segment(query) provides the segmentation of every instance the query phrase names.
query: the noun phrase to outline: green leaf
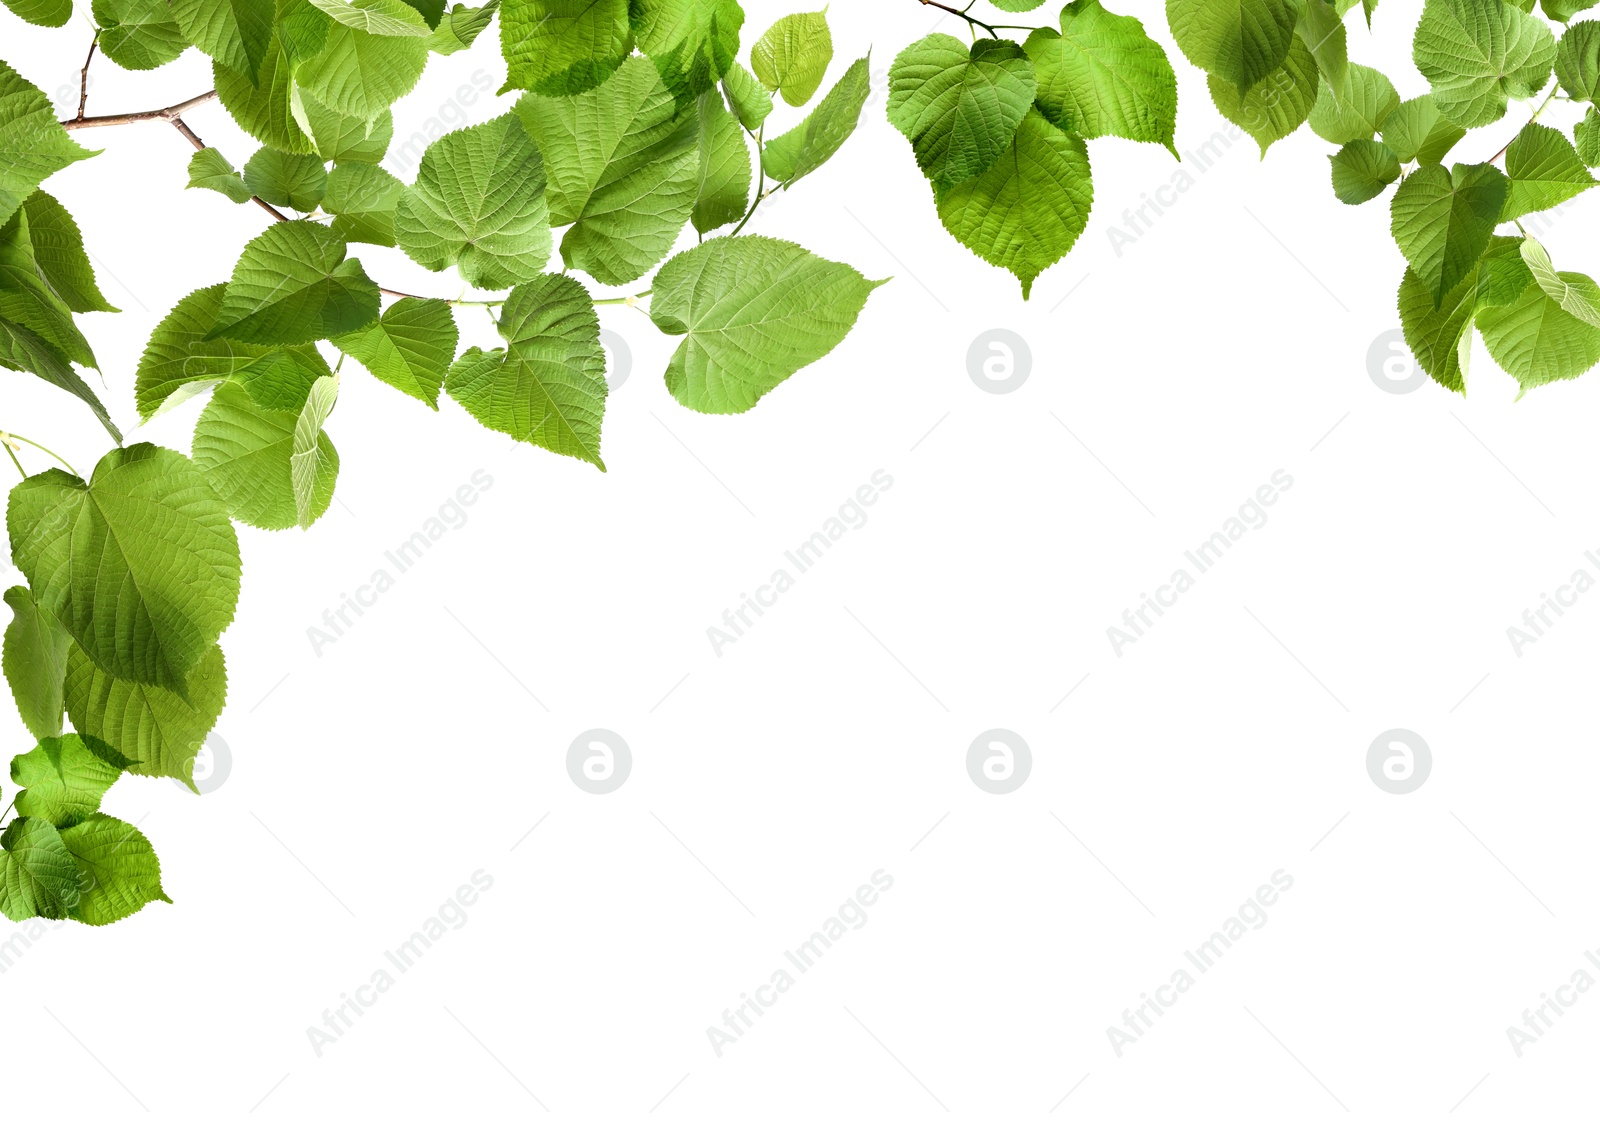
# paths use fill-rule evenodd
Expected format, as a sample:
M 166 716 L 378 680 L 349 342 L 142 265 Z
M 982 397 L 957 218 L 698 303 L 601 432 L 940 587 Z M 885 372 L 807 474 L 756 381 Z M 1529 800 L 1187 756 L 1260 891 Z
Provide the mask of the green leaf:
M 356 260 L 346 258 L 346 243 L 322 227 L 307 221 L 276 223 L 246 245 L 225 291 L 218 320 L 206 339 L 221 337 L 261 344 L 302 344 L 363 328 L 378 316 L 379 292 Z
M 429 50 L 443 57 L 471 47 L 479 35 L 487 28 L 499 6 L 500 0 L 490 0 L 479 8 L 470 8 L 460 4 L 454 4 L 443 17 L 428 41 Z
M 302 135 L 308 136 L 316 153 L 325 162 L 378 164 L 382 160 L 392 139 L 393 131 L 392 113 L 386 109 L 371 122 L 337 113 L 303 91 L 297 90 L 297 122 L 304 121 L 300 129 Z
M 191 458 L 206 476 L 234 519 L 265 530 L 280 530 L 295 526 L 300 521 L 290 469 L 298 412 L 264 409 L 241 384 L 226 382 L 220 385 L 196 423 Z M 337 452 L 325 434 L 319 438 L 318 474 L 313 491 L 312 516 L 319 519 L 331 503 L 339 465 Z
M 224 706 L 227 692 L 227 678 L 222 648 L 212 644 L 186 678 L 182 693 L 118 678 L 96 666 L 76 645 L 70 649 L 65 687 L 66 710 L 75 728 L 85 735 L 115 746 L 132 761 L 126 768 L 131 775 L 174 778 L 194 789 L 193 764 Z
M 78 869 L 56 828 L 47 821 L 38 818 L 18 817 L 9 824 L 0 840 L 0 912 L 16 923 L 30 918 L 65 919 L 81 897 Z
M 1535 279 L 1513 304 L 1482 310 L 1476 320 L 1490 354 L 1501 368 L 1513 376 L 1524 389 L 1577 377 L 1600 362 L 1600 328 L 1566 311 Z M 1568 287 L 1567 301 L 1586 303 L 1594 315 L 1600 315 L 1600 286 L 1583 274 L 1561 272 L 1557 279 Z
M 1349 70 L 1347 36 L 1340 12 L 1325 0 L 1307 0 L 1296 24 L 1296 33 L 1305 44 L 1316 61 L 1319 73 L 1333 91 L 1343 91 Z
M 85 250 L 81 232 L 70 214 L 54 197 L 41 190 L 32 194 L 24 203 L 28 227 L 28 235 L 39 274 L 65 305 L 74 312 L 120 311 L 107 302 L 98 287 L 91 262 Z
M 585 92 L 605 82 L 622 64 L 634 46 L 629 14 L 629 0 L 503 0 L 500 25 L 501 50 L 508 67 L 507 87 L 555 96 Z
M 674 99 L 648 60 L 632 57 L 599 89 L 565 98 L 525 95 L 514 110 L 543 156 L 551 225 L 572 224 L 561 242 L 562 255 L 567 267 L 584 270 L 606 285 L 621 285 L 638 279 L 667 254 L 694 209 L 699 175 L 698 132 L 694 112 L 678 113 Z
M 94 154 L 80 147 L 59 124 L 49 100 L 39 89 L 24 79 L 4 61 L 0 61 L 0 224 L 7 222 L 45 178 L 75 162 Z
M 1521 243 L 1520 254 L 1538 286 L 1562 311 L 1595 328 L 1600 328 L 1600 311 L 1582 288 L 1569 282 L 1567 278 L 1556 271 L 1546 249 L 1531 236 Z M 1589 292 L 1594 292 L 1591 284 Z
M 276 0 L 277 12 L 276 39 L 290 70 L 320 53 L 326 45 L 333 23 L 331 17 L 316 8 L 307 0 Z
M 99 49 L 116 64 L 130 70 L 148 70 L 162 66 L 178 57 L 189 45 L 173 16 L 166 0 L 93 0 L 92 9 L 95 22 L 100 26 Z
M 48 283 L 45 272 L 35 254 L 31 234 L 31 208 L 25 205 L 0 230 L 0 316 L 35 333 L 65 358 L 84 366 L 98 367 L 92 350 L 72 319 L 72 311 Z
M 331 233 L 346 240 L 388 246 L 395 246 L 394 220 L 399 203 L 406 193 L 406 185 L 380 166 L 368 163 L 350 163 L 336 166 L 328 178 L 327 190 L 322 203 L 323 208 L 336 217 L 329 227 Z
M 104 794 L 133 762 L 113 747 L 94 737 L 70 733 L 62 736 L 42 738 L 35 748 L 12 759 L 10 774 L 12 782 L 24 788 L 16 797 L 16 809 L 19 816 L 40 818 L 63 830 L 97 813 Z
M 955 37 L 936 33 L 914 43 L 899 54 L 889 72 L 888 118 L 910 140 L 919 166 L 936 188 L 958 183 L 987 171 L 1008 149 L 1020 123 L 1032 106 L 1038 89 L 1033 65 L 1021 49 L 1008 42 L 999 48 L 970 49 Z
M 1475 264 L 1441 302 L 1437 302 L 1428 286 L 1412 268 L 1406 269 L 1398 294 L 1398 309 L 1404 338 L 1418 364 L 1440 385 L 1458 393 L 1465 393 L 1465 373 L 1462 366 L 1463 344 L 1477 308 L 1478 268 Z
M 428 38 L 433 32 L 418 10 L 399 0 L 308 0 L 312 5 L 345 26 L 378 36 Z
M 1261 81 L 1285 65 L 1298 19 L 1298 6 L 1291 0 L 1167 0 L 1166 8 L 1170 29 L 1184 55 L 1217 82 L 1233 87 L 1236 95 L 1242 97 Z
M 750 154 L 738 119 L 726 108 L 719 94 L 714 90 L 708 90 L 700 96 L 698 103 L 698 136 L 699 168 L 696 199 L 692 220 L 696 230 L 702 234 L 738 220 L 746 213 L 753 174 Z
M 863 57 L 851 65 L 835 85 L 800 125 L 767 143 L 762 157 L 765 173 L 786 188 L 818 168 L 834 155 L 855 130 L 861 111 L 870 92 L 870 57 Z
M 748 70 L 734 61 L 721 79 L 729 106 L 738 117 L 744 128 L 753 133 L 760 127 L 771 112 L 774 104 L 771 95 Z
M 1537 92 L 1547 81 L 1556 53 L 1555 38 L 1543 23 L 1502 0 L 1428 0 L 1414 38 L 1413 57 L 1418 68 L 1432 84 L 1434 101 L 1442 114 L 1466 129 L 1488 124 L 1505 115 L 1508 97 L 1526 98 Z
M 1059 126 L 1086 138 L 1113 135 L 1136 141 L 1159 143 L 1177 156 L 1174 141 L 1177 106 L 1176 77 L 1163 49 L 1147 36 L 1139 19 L 1108 13 L 1097 0 L 1076 0 L 1061 11 L 1061 33 L 1045 27 L 1030 33 L 1024 46 L 1038 77 L 1037 101 L 1044 115 Z
M 1402 181 L 1391 203 L 1391 232 L 1401 251 L 1426 286 L 1437 307 L 1460 280 L 1467 276 L 1489 243 L 1509 192 L 1506 177 L 1492 165 L 1456 165 L 1450 171 L 1439 165 L 1422 166 Z
M 275 38 L 273 31 L 275 12 L 273 0 L 168 0 L 171 14 L 185 39 L 223 66 L 246 78 L 253 84 L 262 80 L 261 66 L 266 59 Z
M 1431 95 L 1423 95 L 1403 102 L 1386 118 L 1382 128 L 1382 139 L 1402 163 L 1438 164 L 1465 135 L 1466 131 L 1443 116 L 1439 111 Z
M 1028 11 L 1041 7 L 1045 0 L 990 0 L 995 8 L 1011 13 L 1019 13 Z
M 680 107 L 713 87 L 736 59 L 744 13 L 737 0 L 631 0 L 631 25 L 640 51 L 649 57 Z
M 285 153 L 264 146 L 249 158 L 243 171 L 244 182 L 251 195 L 257 196 L 269 203 L 308 213 L 314 211 L 324 195 L 327 184 L 327 173 L 320 157 Z
M 259 83 L 219 62 L 213 64 L 213 79 L 220 101 L 241 128 L 258 141 L 284 152 L 308 154 L 316 151 L 315 145 L 296 120 L 292 110 L 292 101 L 299 92 L 292 82 L 293 65 L 285 56 L 278 37 L 272 37 L 260 64 Z
M 1360 139 L 1370 140 L 1381 130 L 1387 119 L 1400 105 L 1400 99 L 1391 81 L 1378 70 L 1352 63 L 1348 68 L 1345 86 L 1337 92 L 1324 83 L 1309 114 L 1309 122 L 1313 132 L 1333 144 L 1341 144 Z
M 1059 129 L 1033 109 L 1020 124 L 1009 151 L 985 173 L 936 194 L 938 212 L 945 229 L 982 259 L 1013 273 L 1020 280 L 1025 301 L 1029 297 L 1034 279 L 1069 251 L 1087 223 L 1093 196 L 1087 148 L 1081 139 Z
M 1510 190 L 1499 221 L 1506 222 L 1530 213 L 1550 209 L 1595 186 L 1596 182 L 1572 145 L 1560 131 L 1531 121 L 1510 144 L 1506 152 L 1506 172 L 1510 182 Z
M 88 405 L 114 440 L 120 442 L 123 437 L 96 394 L 73 369 L 55 347 L 27 328 L 0 316 L 0 367 L 31 372 L 48 382 L 76 396 Z
M 1352 205 L 1361 204 L 1381 194 L 1389 184 L 1400 178 L 1401 171 L 1400 162 L 1394 153 L 1385 145 L 1369 139 L 1359 138 L 1346 143 L 1337 153 L 1330 156 L 1333 189 L 1336 196 L 1341 202 Z
M 1569 21 L 1577 14 L 1594 6 L 1597 0 L 1541 0 L 1540 6 L 1548 17 L 1558 22 L 1565 23 Z
M 298 411 L 314 379 L 329 373 L 326 364 L 311 346 L 281 348 L 221 338 L 209 338 L 223 304 L 226 285 L 219 284 L 193 292 L 182 299 L 155 329 L 137 367 L 135 397 L 142 420 L 151 419 L 175 398 L 187 398 L 183 388 L 205 389 L 222 379 L 237 378 L 265 406 Z
M 333 345 L 360 363 L 379 380 L 437 409 L 439 390 L 455 355 L 459 333 L 451 308 L 444 301 L 406 297 L 393 303 L 378 322 L 359 332 L 333 339 Z
M 423 39 L 376 35 L 337 23 L 330 28 L 324 50 L 295 69 L 294 80 L 316 99 L 335 112 L 365 121 L 375 121 L 398 99 L 413 90 L 426 65 L 428 51 Z
M 1600 111 L 1591 105 L 1582 120 L 1574 125 L 1575 150 L 1586 165 L 1590 167 L 1600 167 Z
M 1588 20 L 1573 25 L 1566 30 L 1559 42 L 1554 65 L 1555 72 L 1562 89 L 1575 100 L 1593 102 L 1600 97 L 1600 21 Z
M 684 337 L 668 364 L 665 381 L 672 396 L 690 409 L 709 414 L 743 413 L 795 372 L 827 355 L 852 329 L 871 292 L 884 282 L 869 281 L 849 266 L 823 259 L 790 242 L 749 235 L 714 239 L 674 256 L 657 272 L 649 315 L 663 332 Z
M 303 529 L 309 527 L 328 506 L 324 493 L 331 493 L 332 479 L 337 474 L 337 456 L 321 431 L 336 404 L 339 390 L 338 373 L 318 379 L 313 386 L 294 427 L 290 465 L 290 472 L 298 524 Z
M 430 29 L 437 29 L 444 17 L 446 0 L 403 0 L 403 2 L 420 14 Z
M 27 22 L 38 26 L 53 27 L 63 26 L 70 18 L 72 10 L 71 0 L 4 0 L 6 6 L 16 15 Z
M 70 638 L 53 615 L 38 605 L 28 588 L 18 585 L 6 591 L 3 598 L 14 614 L 5 631 L 1 663 L 23 723 L 36 739 L 54 737 L 62 732 L 63 695 L 62 690 Z
M 751 48 L 751 69 L 769 92 L 780 94 L 790 106 L 803 106 L 814 96 L 833 57 L 833 42 L 825 11 L 788 14 L 773 24 Z
M 449 133 L 430 145 L 422 160 L 415 185 L 404 192 L 395 211 L 394 226 L 398 246 L 414 260 L 431 270 L 441 270 L 454 263 L 467 283 L 486 289 L 502 289 L 539 275 L 551 254 L 550 217 L 545 195 L 546 163 L 516 116 L 508 113 L 476 126 Z
M 605 468 L 600 452 L 602 419 L 607 391 L 604 351 L 599 342 L 599 322 L 587 290 L 575 278 L 547 275 L 514 288 L 503 310 L 498 329 L 509 346 L 488 352 L 472 347 L 449 369 L 444 389 L 484 426 L 522 441 Z M 729 241 L 720 238 L 706 245 Z
M 1214 103 L 1226 118 L 1243 129 L 1257 141 L 1263 157 L 1271 145 L 1295 132 L 1306 120 L 1316 101 L 1319 81 L 1316 62 L 1303 42 L 1296 37 L 1292 43 L 1283 66 L 1266 77 L 1241 99 L 1233 86 L 1213 76 L 1208 78 L 1208 87 Z
M 239 592 L 240 560 L 237 539 L 224 509 L 201 471 L 180 453 L 143 443 L 110 451 L 100 461 L 88 483 L 55 468 L 29 478 L 12 489 L 6 513 L 13 559 L 26 576 L 39 604 L 51 613 L 100 667 L 122 678 L 182 690 L 186 677 L 232 619 Z
M 84 891 L 70 913 L 75 920 L 91 926 L 105 925 L 130 917 L 151 901 L 171 902 L 161 887 L 159 860 L 147 838 L 135 826 L 101 813 L 61 833 L 61 841 L 76 865 Z
M 239 204 L 249 201 L 252 194 L 240 174 L 217 149 L 208 146 L 195 152 L 188 163 L 189 181 L 186 188 L 201 188 L 217 192 Z

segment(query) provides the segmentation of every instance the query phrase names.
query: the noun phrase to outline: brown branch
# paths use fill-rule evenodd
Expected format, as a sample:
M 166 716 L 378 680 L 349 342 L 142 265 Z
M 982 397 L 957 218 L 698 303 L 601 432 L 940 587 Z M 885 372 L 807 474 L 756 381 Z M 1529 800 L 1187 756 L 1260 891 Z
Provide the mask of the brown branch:
M 85 115 L 87 96 L 88 73 L 98 42 L 99 31 L 97 30 L 91 44 L 81 71 L 80 97 L 76 119 L 80 121 L 84 119 Z
M 190 109 L 205 103 L 216 97 L 217 93 L 214 89 L 175 105 L 159 109 L 131 113 L 75 118 L 60 122 L 63 128 L 69 130 L 118 125 L 146 121 L 162 121 L 171 122 Z

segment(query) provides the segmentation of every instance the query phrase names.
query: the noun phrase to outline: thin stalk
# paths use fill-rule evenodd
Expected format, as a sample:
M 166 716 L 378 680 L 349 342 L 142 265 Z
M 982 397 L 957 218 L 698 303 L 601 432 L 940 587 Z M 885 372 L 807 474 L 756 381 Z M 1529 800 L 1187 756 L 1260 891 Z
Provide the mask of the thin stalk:
M 634 305 L 641 299 L 651 296 L 653 290 L 648 290 L 631 296 L 597 299 L 592 302 L 596 305 Z
M 1538 121 L 1548 106 L 1556 99 L 1560 89 L 1559 84 L 1553 87 L 1549 93 L 1535 110 L 1524 128 Z M 1506 144 L 1486 162 L 1492 164 L 1506 154 L 1511 144 L 1516 140 L 1514 135 Z M 1519 130 L 1517 136 L 1523 131 Z
M 99 30 L 97 29 L 93 38 L 83 66 L 81 70 L 80 95 L 77 114 L 75 120 L 83 121 L 85 117 L 87 96 L 88 73 L 98 42 Z
M 0 444 L 4 444 L 7 453 L 13 463 L 24 480 L 26 480 L 28 475 L 17 457 L 14 449 L 9 442 L 0 442 Z
M 20 441 L 42 451 L 59 462 L 66 468 L 75 475 L 79 475 L 72 465 L 58 454 L 39 443 L 21 435 L 0 430 L 0 441 L 10 447 L 9 442 L 14 441 Z

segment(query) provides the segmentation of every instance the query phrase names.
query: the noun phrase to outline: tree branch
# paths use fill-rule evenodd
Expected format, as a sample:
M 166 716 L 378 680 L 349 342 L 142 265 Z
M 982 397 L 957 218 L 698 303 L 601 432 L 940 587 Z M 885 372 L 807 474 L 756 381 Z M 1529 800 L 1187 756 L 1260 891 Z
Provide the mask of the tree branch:
M 63 128 L 69 130 L 119 125 L 145 121 L 162 121 L 171 122 L 190 109 L 210 101 L 218 95 L 214 89 L 183 102 L 164 108 L 131 113 L 75 118 L 60 122 Z
M 75 120 L 82 121 L 85 117 L 89 69 L 98 43 L 98 29 L 93 38 L 83 66 L 81 71 L 80 96 L 77 114 Z

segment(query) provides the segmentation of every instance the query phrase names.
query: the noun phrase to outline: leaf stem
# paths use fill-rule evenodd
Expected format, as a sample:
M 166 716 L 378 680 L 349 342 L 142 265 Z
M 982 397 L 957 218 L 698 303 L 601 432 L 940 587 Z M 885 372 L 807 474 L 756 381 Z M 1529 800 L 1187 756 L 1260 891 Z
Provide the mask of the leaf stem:
M 28 475 L 16 455 L 15 450 L 8 440 L 0 443 L 4 445 L 8 455 L 25 481 Z
M 85 119 L 89 70 L 98 42 L 99 30 L 97 29 L 92 40 L 83 66 L 81 70 L 80 95 L 77 114 L 75 120 L 81 121 Z
M 1031 31 L 1036 29 L 1028 25 L 1015 25 L 991 24 L 980 20 L 968 14 L 973 5 L 969 3 L 965 9 L 959 9 L 934 0 L 918 0 L 923 6 L 930 6 L 965 20 L 970 27 L 983 29 L 994 38 L 999 39 L 998 30 L 1022 30 Z
M 6 431 L 0 431 L 0 443 L 5 444 L 9 451 L 12 447 L 11 442 L 20 441 L 42 451 L 59 462 L 75 476 L 79 475 L 72 465 L 54 451 L 27 437 Z
M 1557 83 L 1535 110 L 1527 123 L 1507 143 L 1485 163 L 1492 164 L 1505 155 L 1510 146 L 1527 126 L 1537 122 L 1549 105 L 1556 99 L 1560 89 Z
M 597 306 L 608 305 L 626 305 L 633 306 L 641 299 L 651 296 L 653 290 L 647 290 L 631 296 L 595 299 L 592 303 Z
M 768 195 L 765 189 L 764 144 L 765 123 L 763 120 L 755 136 L 757 147 L 757 162 L 759 178 L 756 194 L 746 213 L 739 223 L 727 237 L 737 236 L 748 223 L 761 203 Z
M 439 300 L 447 305 L 467 307 L 497 307 L 505 304 L 508 298 L 498 298 L 491 300 L 435 298 L 424 297 L 420 295 L 394 290 L 380 286 L 379 291 L 384 294 L 400 298 L 408 298 L 418 300 Z

